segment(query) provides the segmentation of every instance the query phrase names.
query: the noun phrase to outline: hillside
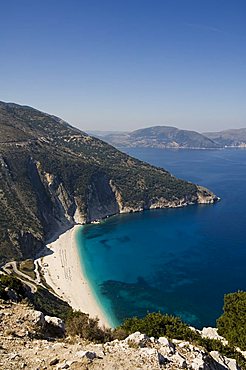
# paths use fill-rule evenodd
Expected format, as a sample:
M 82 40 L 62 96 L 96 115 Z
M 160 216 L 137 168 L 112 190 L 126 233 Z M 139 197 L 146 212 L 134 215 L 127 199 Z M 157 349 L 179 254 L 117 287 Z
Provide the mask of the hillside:
M 33 257 L 44 245 L 45 241 L 57 231 L 71 227 L 75 223 L 85 223 L 122 212 L 129 212 L 152 208 L 176 207 L 186 205 L 190 203 L 212 203 L 218 198 L 207 190 L 185 181 L 177 179 L 164 170 L 132 158 L 100 140 L 89 136 L 58 118 L 28 107 L 9 103 L 0 102 L 0 262 L 15 259 Z
M 231 129 L 218 132 L 212 132 L 204 133 L 207 137 L 219 144 L 220 146 L 225 147 L 246 147 L 246 128 L 242 128 L 240 129 Z
M 0 324 L 1 346 L 0 369 L 8 370 L 19 369 L 48 369 L 95 370 L 105 369 L 110 370 L 132 370 L 136 369 L 153 370 L 167 369 L 172 370 L 188 369 L 195 370 L 239 370 L 245 367 L 239 367 L 236 360 L 230 357 L 230 351 L 226 357 L 212 348 L 208 350 L 194 343 L 183 340 L 171 339 L 164 336 L 149 337 L 138 332 L 131 334 L 124 339 L 111 341 L 96 344 L 77 336 L 72 338 L 67 336 L 60 338 L 54 337 L 55 329 L 61 328 L 63 324 L 59 318 L 44 316 L 42 312 L 36 311 L 25 303 L 19 303 L 0 300 Z M 213 336 L 217 337 L 216 329 L 207 328 L 200 334 L 205 338 Z
M 151 127 L 137 130 L 132 132 L 126 133 L 118 133 L 106 135 L 103 136 L 102 139 L 111 144 L 119 148 L 129 147 L 136 148 L 134 147 L 155 148 L 193 148 L 200 149 L 204 148 L 207 149 L 216 148 L 220 146 L 209 138 L 197 132 L 193 131 L 185 130 L 181 130 L 177 128 L 168 126 L 155 126 Z

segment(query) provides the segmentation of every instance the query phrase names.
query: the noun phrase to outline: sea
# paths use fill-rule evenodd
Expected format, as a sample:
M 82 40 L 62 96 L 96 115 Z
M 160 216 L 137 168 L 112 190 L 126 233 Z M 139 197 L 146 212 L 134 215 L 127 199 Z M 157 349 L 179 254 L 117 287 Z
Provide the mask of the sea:
M 216 325 L 216 319 L 223 313 L 223 300 L 225 294 L 246 289 L 246 149 L 200 150 L 126 149 L 127 154 L 159 167 L 163 167 L 178 177 L 207 187 L 222 199 L 214 205 L 193 205 L 182 208 L 145 211 L 138 213 L 118 215 L 111 217 L 99 224 L 82 226 L 77 235 L 77 242 L 83 268 L 96 298 L 107 316 L 110 323 L 114 327 L 122 323 L 124 319 L 135 316 L 142 317 L 149 312 L 160 312 L 179 316 L 187 323 L 198 328 Z

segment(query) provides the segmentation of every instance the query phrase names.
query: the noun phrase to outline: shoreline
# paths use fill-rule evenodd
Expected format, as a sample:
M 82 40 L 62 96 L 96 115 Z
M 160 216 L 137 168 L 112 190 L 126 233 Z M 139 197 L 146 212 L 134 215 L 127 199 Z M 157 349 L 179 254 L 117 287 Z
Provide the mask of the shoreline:
M 74 227 L 62 233 L 53 241 L 45 246 L 53 253 L 47 254 L 38 259 L 39 264 L 41 265 L 43 276 L 47 283 L 61 299 L 69 303 L 72 308 L 88 314 L 93 318 L 98 317 L 100 326 L 111 327 L 109 320 L 100 305 L 96 298 L 88 280 L 86 279 L 78 250 L 76 235 L 79 229 L 83 225 L 75 225 Z

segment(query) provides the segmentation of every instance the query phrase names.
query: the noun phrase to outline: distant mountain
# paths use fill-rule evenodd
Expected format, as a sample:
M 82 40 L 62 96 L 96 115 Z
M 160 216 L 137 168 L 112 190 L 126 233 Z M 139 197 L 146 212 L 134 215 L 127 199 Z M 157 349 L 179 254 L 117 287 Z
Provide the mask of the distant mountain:
M 102 139 L 111 144 L 119 148 L 130 147 L 161 148 L 180 148 L 211 149 L 220 147 L 220 145 L 213 140 L 199 133 L 194 131 L 184 130 L 179 129 L 175 127 L 167 126 L 155 126 L 151 127 L 137 130 L 132 132 L 126 133 L 118 133 L 106 135 L 102 136 Z
M 88 135 L 98 138 L 100 138 L 113 134 L 122 134 L 126 132 L 122 131 L 110 131 L 94 130 L 85 130 Z
M 246 147 L 246 128 L 241 128 L 239 129 L 230 129 L 218 132 L 212 132 L 204 133 L 207 137 L 214 141 L 218 144 L 223 147 Z
M 188 182 L 176 178 L 166 171 L 135 159 L 119 151 L 102 141 L 92 137 L 56 117 L 39 111 L 30 107 L 0 102 L 0 263 L 7 260 L 33 257 L 44 245 L 48 238 L 63 229 L 70 227 L 76 223 L 86 223 L 118 213 L 139 211 L 152 208 L 178 207 L 193 203 L 212 203 L 217 200 L 216 196 L 206 189 Z

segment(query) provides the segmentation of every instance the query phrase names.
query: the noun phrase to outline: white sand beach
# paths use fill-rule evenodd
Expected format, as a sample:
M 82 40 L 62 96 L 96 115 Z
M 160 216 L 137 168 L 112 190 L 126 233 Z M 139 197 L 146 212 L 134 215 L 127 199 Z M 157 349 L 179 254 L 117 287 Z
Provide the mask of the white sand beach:
M 66 301 L 75 309 L 87 313 L 92 317 L 98 316 L 100 324 L 105 326 L 110 327 L 108 320 L 95 298 L 88 282 L 85 277 L 81 266 L 76 243 L 76 231 L 82 226 L 76 225 L 71 229 L 62 234 L 53 242 L 47 245 L 47 246 L 53 253 L 39 259 L 39 262 L 42 267 L 44 277 L 47 283 L 59 297 Z

